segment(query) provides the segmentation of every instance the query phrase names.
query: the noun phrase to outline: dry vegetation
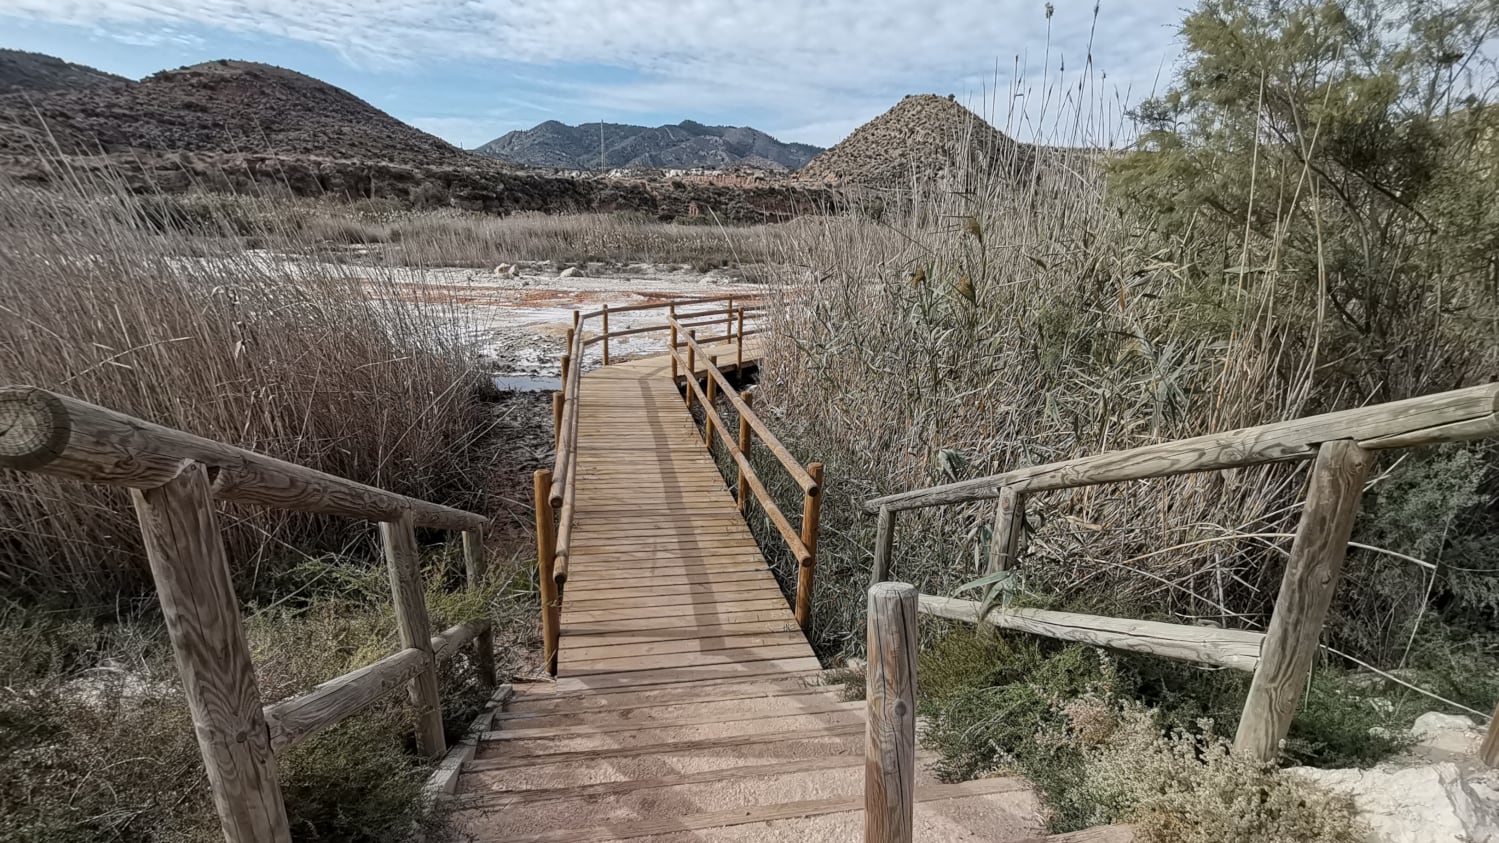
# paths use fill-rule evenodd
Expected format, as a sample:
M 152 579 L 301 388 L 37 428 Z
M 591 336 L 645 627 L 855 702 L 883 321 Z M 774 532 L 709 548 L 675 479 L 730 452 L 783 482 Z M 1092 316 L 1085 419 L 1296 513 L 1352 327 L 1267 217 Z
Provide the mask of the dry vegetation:
M 189 214 L 167 196 L 134 197 L 101 180 L 59 194 L 0 182 L 0 382 L 38 384 L 140 417 L 403 493 L 499 515 L 500 534 L 528 517 L 501 503 L 512 456 L 500 447 L 530 435 L 526 406 L 489 404 L 470 350 L 459 343 L 463 317 L 407 288 L 392 296 L 385 269 L 341 265 L 271 210 L 257 220 L 203 204 Z M 119 490 L 8 472 L 0 482 L 0 745 L 0 838 L 59 841 L 200 841 L 220 836 L 127 497 Z M 226 506 L 221 515 L 265 701 L 291 696 L 389 653 L 397 646 L 389 586 L 371 524 Z M 404 705 L 397 698 L 299 747 L 283 758 L 282 784 L 298 840 L 383 841 L 408 839 L 428 821 L 419 791 L 429 768 L 409 751 L 412 731 Z M 487 614 L 501 625 L 503 671 L 515 671 L 529 650 L 535 590 L 521 561 L 502 546 L 491 583 L 465 592 L 456 547 L 429 548 L 426 575 L 434 626 Z M 443 700 L 451 738 L 465 728 L 485 694 L 461 654 L 444 676 Z M 247 238 L 277 242 L 313 257 L 295 277 L 242 248 Z

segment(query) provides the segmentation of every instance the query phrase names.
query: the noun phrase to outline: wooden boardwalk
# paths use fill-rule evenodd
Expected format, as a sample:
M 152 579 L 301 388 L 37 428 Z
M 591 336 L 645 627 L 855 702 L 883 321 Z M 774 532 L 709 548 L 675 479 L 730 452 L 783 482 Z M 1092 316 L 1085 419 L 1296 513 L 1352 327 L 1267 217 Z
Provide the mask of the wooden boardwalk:
M 575 507 L 568 580 L 564 591 L 557 680 L 520 684 L 458 777 L 454 827 L 462 840 L 529 843 L 622 840 L 673 841 L 858 840 L 863 825 L 864 703 L 844 701 L 839 689 L 822 685 L 822 670 L 687 409 L 667 357 L 609 365 L 583 375 L 579 401 Z M 944 786 L 923 773 L 916 795 L 916 827 L 921 839 L 1018 840 L 1036 832 L 1034 799 L 1022 783 L 1005 777 Z
M 578 436 L 577 495 L 569 577 L 564 596 L 558 689 L 632 686 L 695 678 L 718 678 L 817 670 L 819 666 L 771 572 L 671 378 L 667 359 L 652 358 L 598 369 L 583 376 Z

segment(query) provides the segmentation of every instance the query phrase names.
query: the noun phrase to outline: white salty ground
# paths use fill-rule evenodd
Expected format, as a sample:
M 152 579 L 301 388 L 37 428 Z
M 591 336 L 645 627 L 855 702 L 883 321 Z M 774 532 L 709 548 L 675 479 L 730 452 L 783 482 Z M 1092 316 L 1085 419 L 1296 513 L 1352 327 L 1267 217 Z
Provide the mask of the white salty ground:
M 715 272 L 701 273 L 689 267 L 638 264 L 621 266 L 589 265 L 582 276 L 560 277 L 557 264 L 519 264 L 520 276 L 512 277 L 489 270 L 450 268 L 392 270 L 396 282 L 424 286 L 426 296 L 455 305 L 455 316 L 486 362 L 499 376 L 556 377 L 564 339 L 574 310 L 594 311 L 604 304 L 620 307 L 678 298 L 760 294 L 765 289 Z M 662 332 L 642 334 L 610 341 L 611 359 L 665 352 L 667 335 Z M 610 331 L 665 323 L 665 310 L 652 310 L 611 315 Z M 603 348 L 596 343 L 584 354 L 589 364 L 599 362 Z

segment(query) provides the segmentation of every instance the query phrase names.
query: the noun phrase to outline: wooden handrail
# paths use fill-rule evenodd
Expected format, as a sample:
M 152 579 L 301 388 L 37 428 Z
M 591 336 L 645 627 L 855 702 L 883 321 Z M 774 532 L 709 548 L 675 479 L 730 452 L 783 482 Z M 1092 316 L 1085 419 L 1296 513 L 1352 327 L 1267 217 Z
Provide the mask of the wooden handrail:
M 801 489 L 808 494 L 816 496 L 819 491 L 819 484 L 804 467 L 791 456 L 790 452 L 742 400 L 722 372 L 714 365 L 706 365 L 707 376 L 715 380 L 724 396 L 743 417 L 747 418 L 754 432 L 763 442 Z M 705 359 L 709 359 L 699 340 L 687 335 L 686 345 Z M 684 333 L 685 326 L 677 325 L 679 335 Z M 688 374 L 689 380 L 693 379 L 693 374 L 689 369 Z
M 278 779 L 276 754 L 320 730 L 332 726 L 404 685 L 416 707 L 417 749 L 430 758 L 446 751 L 435 665 L 471 641 L 475 644 L 475 664 L 484 683 L 495 681 L 490 624 L 482 618 L 466 621 L 431 637 L 415 536 L 417 525 L 461 531 L 466 575 L 471 586 L 484 582 L 487 570 L 482 533 L 487 517 L 404 496 L 163 426 L 35 387 L 0 387 L 0 467 L 131 488 L 146 551 L 225 838 L 232 843 L 290 843 L 290 831 Z M 368 666 L 323 683 L 308 694 L 262 708 L 224 545 L 216 523 L 215 498 L 279 509 L 320 513 L 379 522 L 402 649 Z
M 141 489 L 157 488 L 176 477 L 186 461 L 204 465 L 210 477 L 212 494 L 217 499 L 281 509 L 325 514 L 374 521 L 387 521 L 410 511 L 418 526 L 462 530 L 483 528 L 489 520 L 483 516 L 393 493 L 312 469 L 156 424 L 43 389 L 26 386 L 0 387 L 0 468 L 36 472 L 94 483 Z
M 1216 629 L 1205 633 L 1181 626 L 1032 610 L 1002 610 L 981 619 L 992 624 L 1048 636 L 1250 670 L 1254 673 L 1235 741 L 1235 750 L 1264 763 L 1274 759 L 1291 723 L 1314 658 L 1325 617 L 1337 585 L 1373 451 L 1499 436 L 1499 383 L 1048 464 L 869 500 L 864 509 L 879 514 L 874 554 L 873 581 L 889 578 L 897 511 L 997 498 L 988 571 L 1007 571 L 1018 554 L 1026 497 L 1031 493 L 1299 459 L 1314 459 L 1308 493 L 1266 634 Z M 922 596 L 922 610 L 948 617 L 980 622 L 978 603 Z M 1491 721 L 1483 755 L 1486 763 L 1499 763 L 1499 719 Z M 1252 667 L 1246 649 L 1259 641 Z
M 710 424 L 738 467 L 742 478 L 748 485 L 800 564 L 810 563 L 814 559 L 812 551 L 803 541 L 801 535 L 777 505 L 737 442 L 732 438 L 716 409 L 709 401 L 701 385 L 694 379 L 688 378 L 688 387 L 695 394 L 702 405 L 706 416 L 711 420 Z
M 994 498 L 1004 486 L 1028 493 L 1315 457 L 1319 444 L 1338 439 L 1353 439 L 1362 449 L 1375 450 L 1499 436 L 1499 383 L 1480 386 L 1365 407 L 1090 456 L 876 498 L 865 503 L 866 511 L 873 513 L 884 507 L 896 511 Z

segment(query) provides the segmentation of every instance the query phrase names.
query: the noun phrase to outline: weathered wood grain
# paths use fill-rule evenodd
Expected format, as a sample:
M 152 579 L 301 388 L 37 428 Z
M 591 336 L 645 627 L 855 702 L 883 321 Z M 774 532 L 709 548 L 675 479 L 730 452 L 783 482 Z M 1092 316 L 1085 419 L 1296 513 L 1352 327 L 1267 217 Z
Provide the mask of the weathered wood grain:
M 279 753 L 340 722 L 399 689 L 428 666 L 427 655 L 419 649 L 411 648 L 402 650 L 364 667 L 320 684 L 312 691 L 301 696 L 265 707 L 264 712 L 269 727 L 271 748 Z
M 466 579 L 470 588 L 482 588 L 485 584 L 488 572 L 488 559 L 482 531 L 477 529 L 464 531 L 462 540 L 465 564 Z M 486 623 L 477 638 L 475 652 L 475 664 L 481 682 L 492 688 L 497 685 L 492 628 Z
M 1286 566 L 1285 573 L 1235 738 L 1235 751 L 1266 763 L 1275 759 L 1297 708 L 1317 651 L 1323 623 L 1340 575 L 1371 460 L 1371 453 L 1349 439 L 1328 441 L 1319 448 L 1309 482 L 1307 499 Z
M 886 507 L 881 507 L 878 512 L 878 516 L 871 581 L 871 585 L 889 580 L 891 560 L 893 550 L 896 512 Z
M 184 461 L 201 463 L 209 475 L 213 498 L 280 509 L 318 513 L 378 521 L 395 517 L 401 512 L 412 511 L 419 526 L 460 530 L 484 527 L 488 520 L 483 516 L 403 496 L 263 455 L 166 427 L 34 387 L 0 387 L 0 468 L 37 472 L 95 483 L 142 489 L 156 488 L 176 478 Z
M 557 670 L 558 646 L 560 624 L 560 604 L 558 600 L 554 575 L 555 534 L 554 518 L 548 494 L 551 484 L 551 472 L 544 469 L 533 472 L 533 491 L 538 564 L 538 578 L 542 611 L 544 662 L 547 672 L 555 677 Z
M 207 472 L 202 463 L 190 462 L 179 466 L 180 472 L 151 489 L 131 490 L 146 550 L 207 774 L 212 795 L 228 843 L 282 843 L 291 839 L 278 781 L 278 772 L 224 547 L 216 522 Z
M 1024 527 L 1024 496 L 1010 487 L 1002 488 L 996 504 L 994 522 L 991 538 L 987 574 L 1010 570 L 1017 558 Z
M 1044 610 L 1015 608 L 992 610 L 983 622 L 992 626 L 1092 645 L 1250 671 L 1257 665 L 1264 635 L 1258 632 L 1183 625 Z M 922 594 L 920 598 L 920 610 L 923 614 L 976 623 L 981 603 Z
M 1352 440 L 1365 449 L 1380 449 L 1499 435 L 1499 383 L 1484 385 L 1427 396 L 1101 454 L 873 499 L 865 503 L 865 510 L 876 513 L 881 505 L 896 509 L 919 508 L 994 497 L 1005 485 L 1031 492 L 1165 476 L 1278 461 L 1312 458 L 1321 443 L 1342 439 Z
M 402 649 L 420 649 L 426 658 L 426 666 L 408 682 L 409 695 L 416 710 L 416 741 L 418 750 L 423 756 L 433 759 L 441 757 L 446 750 L 433 649 L 419 565 L 419 555 L 411 517 L 408 512 L 397 520 L 381 522 L 380 529 L 391 584 L 396 621 Z
M 917 649 L 918 592 L 914 585 L 884 582 L 869 587 L 867 599 L 867 672 L 866 757 L 864 799 L 865 843 L 912 843 L 915 792 Z
M 1480 749 L 1479 756 L 1485 765 L 1492 767 L 1499 766 L 1499 704 L 1496 704 L 1495 712 L 1486 731 L 1485 736 Z
M 804 493 L 802 523 L 800 538 L 806 553 L 805 557 L 799 559 L 796 599 L 796 619 L 803 631 L 810 627 L 816 563 L 816 552 L 820 522 L 821 496 L 824 480 L 823 463 L 814 462 L 807 466 L 807 472 L 814 482 L 813 486 Z

